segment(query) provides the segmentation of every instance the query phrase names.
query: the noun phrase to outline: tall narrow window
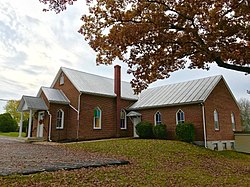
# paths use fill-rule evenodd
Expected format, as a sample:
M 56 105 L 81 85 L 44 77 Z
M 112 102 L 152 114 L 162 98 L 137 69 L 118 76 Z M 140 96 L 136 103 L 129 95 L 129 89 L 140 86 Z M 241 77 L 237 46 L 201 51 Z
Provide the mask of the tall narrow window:
M 219 125 L 218 114 L 217 110 L 214 110 L 214 124 L 215 130 L 219 130 Z
M 122 129 L 126 129 L 127 128 L 127 124 L 125 123 L 127 123 L 126 118 L 126 112 L 123 108 L 120 113 L 120 128 Z
M 161 123 L 161 113 L 158 111 L 157 111 L 154 116 L 155 124 L 156 125 L 162 124 Z
M 61 109 L 60 108 L 57 112 L 57 118 L 56 125 L 56 129 L 63 129 L 64 125 L 64 111 Z
M 64 76 L 65 75 L 61 74 L 59 82 L 60 85 L 63 85 L 64 83 Z
M 176 122 L 177 124 L 184 123 L 185 122 L 184 113 L 181 109 L 179 109 L 176 114 Z
M 94 129 L 101 129 L 101 111 L 99 107 L 98 107 L 94 109 Z
M 235 117 L 233 112 L 232 111 L 231 115 L 232 129 L 234 132 L 236 128 L 235 127 Z

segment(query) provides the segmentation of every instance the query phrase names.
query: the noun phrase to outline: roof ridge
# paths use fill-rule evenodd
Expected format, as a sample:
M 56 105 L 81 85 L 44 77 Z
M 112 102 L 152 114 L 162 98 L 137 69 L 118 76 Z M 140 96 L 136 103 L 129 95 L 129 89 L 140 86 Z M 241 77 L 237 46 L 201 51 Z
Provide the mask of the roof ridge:
M 194 81 L 200 81 L 201 80 L 210 78 L 215 77 L 224 77 L 221 75 L 216 75 L 212 76 L 209 76 L 202 78 L 195 79 L 184 81 L 173 83 L 171 83 L 167 84 L 154 87 L 146 89 L 149 90 L 156 89 L 157 87 L 157 89 L 165 87 L 172 85 L 174 85 L 186 83 Z
M 60 70 L 61 68 L 63 72 L 63 69 L 74 71 L 81 73 L 82 73 L 94 76 L 107 79 L 114 80 L 114 78 L 111 78 L 99 75 L 87 72 L 83 71 L 70 68 L 66 67 L 61 67 Z M 130 82 L 121 80 L 121 82 L 128 83 L 130 84 Z

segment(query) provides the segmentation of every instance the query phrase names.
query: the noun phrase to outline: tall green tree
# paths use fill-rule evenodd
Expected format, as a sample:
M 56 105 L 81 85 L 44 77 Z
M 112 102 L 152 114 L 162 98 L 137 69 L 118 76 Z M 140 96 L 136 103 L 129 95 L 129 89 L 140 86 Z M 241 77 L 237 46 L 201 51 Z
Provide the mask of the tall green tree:
M 18 127 L 17 123 L 12 117 L 9 113 L 3 113 L 5 114 L 0 114 L 0 131 L 3 132 L 15 132 L 17 129 L 17 125 Z
M 96 64 L 111 64 L 116 58 L 128 64 L 128 72 L 133 74 L 134 78 L 131 82 L 136 91 L 147 88 L 148 84 L 157 80 L 169 77 L 170 73 L 182 69 L 190 61 L 189 68 L 196 68 L 209 69 L 210 64 L 215 62 L 219 66 L 228 69 L 250 73 L 250 0 L 94 0 L 86 0 L 90 12 L 82 17 L 83 24 L 79 31 L 89 43 L 89 44 L 97 53 Z M 53 10 L 57 13 L 66 9 L 67 5 L 72 3 L 77 0 L 38 0 L 50 6 L 46 10 Z
M 250 131 L 250 100 L 249 100 L 245 98 L 244 99 L 240 99 L 238 102 L 240 107 L 241 113 L 241 119 L 242 127 L 243 131 Z
M 20 112 L 17 111 L 17 108 L 20 102 L 20 100 L 9 100 L 6 104 L 4 108 L 5 112 L 10 114 L 14 120 L 18 123 L 20 122 L 21 115 Z M 26 113 L 25 111 L 24 115 L 23 120 L 27 120 L 29 117 L 29 113 Z

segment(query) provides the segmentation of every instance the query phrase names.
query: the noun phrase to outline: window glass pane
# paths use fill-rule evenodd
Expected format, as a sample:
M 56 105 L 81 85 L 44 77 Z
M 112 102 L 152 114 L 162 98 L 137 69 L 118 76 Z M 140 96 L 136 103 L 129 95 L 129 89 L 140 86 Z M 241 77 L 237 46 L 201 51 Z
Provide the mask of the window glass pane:
M 214 143 L 213 146 L 214 146 L 214 150 L 218 150 L 218 143 Z
M 122 129 L 126 129 L 126 114 L 125 110 L 122 109 L 120 113 L 120 128 Z
M 100 118 L 100 110 L 98 108 L 94 110 L 94 117 L 99 118 Z
M 161 124 L 161 116 L 160 112 L 157 112 L 155 115 L 155 124 Z
M 234 144 L 234 142 L 230 142 L 231 148 L 233 151 L 235 149 Z
M 101 111 L 98 107 L 94 109 L 94 128 L 99 128 L 100 130 L 101 126 Z
M 226 150 L 227 148 L 227 144 L 226 143 L 222 143 L 223 150 Z
M 120 124 L 120 128 L 125 128 L 125 119 L 121 119 Z
M 215 109 L 214 114 L 214 125 L 216 130 L 220 129 L 219 128 L 218 115 L 218 113 Z
M 184 112 L 181 110 L 180 109 L 177 113 L 177 124 L 182 123 L 184 123 L 185 122 L 184 117 Z
M 57 116 L 56 127 L 59 128 L 63 128 L 63 111 L 59 110 L 57 112 Z
M 99 118 L 95 118 L 95 126 L 96 128 L 100 128 L 100 119 Z
M 232 129 L 235 130 L 235 122 L 234 113 L 231 113 L 231 117 L 232 125 Z
M 122 110 L 120 114 L 120 119 L 125 119 L 125 112 Z

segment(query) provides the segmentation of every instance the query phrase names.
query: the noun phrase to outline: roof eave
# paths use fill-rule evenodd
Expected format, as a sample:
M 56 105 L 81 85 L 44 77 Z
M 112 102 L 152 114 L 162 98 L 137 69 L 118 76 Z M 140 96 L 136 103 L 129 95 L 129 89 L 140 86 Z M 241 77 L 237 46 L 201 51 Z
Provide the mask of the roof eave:
M 70 102 L 66 102 L 60 101 L 49 100 L 49 103 L 58 104 L 65 104 L 66 105 L 70 104 Z
M 135 110 L 148 109 L 159 108 L 168 107 L 179 106 L 184 105 L 188 105 L 197 104 L 204 103 L 204 102 L 203 100 L 199 100 L 199 101 L 190 102 L 180 103 L 168 104 L 162 105 L 146 106 L 142 107 L 138 107 L 132 108 L 134 107 L 129 107 L 128 110 Z

